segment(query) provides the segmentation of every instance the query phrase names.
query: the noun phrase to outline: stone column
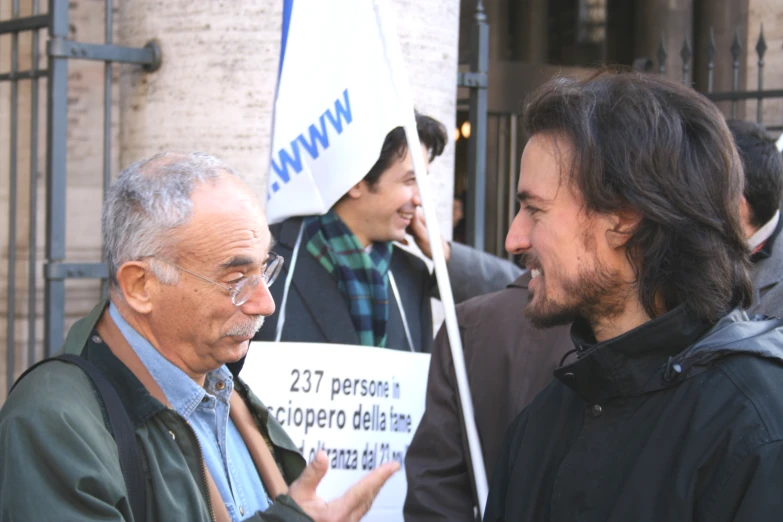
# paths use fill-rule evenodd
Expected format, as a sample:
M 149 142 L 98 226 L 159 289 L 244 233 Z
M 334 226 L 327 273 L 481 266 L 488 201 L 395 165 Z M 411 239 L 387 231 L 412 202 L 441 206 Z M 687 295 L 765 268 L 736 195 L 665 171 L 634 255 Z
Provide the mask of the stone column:
M 441 232 L 446 238 L 451 238 L 452 209 L 454 177 L 454 157 L 455 145 L 451 138 L 456 125 L 456 84 L 458 53 L 459 3 L 448 0 L 392 0 L 391 4 L 397 16 L 397 26 L 411 84 L 414 101 L 418 110 L 439 120 L 445 125 L 450 138 L 442 156 L 432 163 L 429 177 L 432 185 Z
M 519 0 L 509 4 L 510 12 L 514 29 L 510 31 L 510 55 L 509 59 L 533 64 L 546 64 L 548 56 L 548 26 L 546 22 L 548 18 L 548 0 Z M 504 30 L 508 23 L 495 27 L 490 28 L 499 31 Z
M 262 190 L 270 140 L 270 127 L 279 50 L 282 9 L 282 2 L 263 0 L 232 2 L 176 0 L 165 2 L 143 0 L 122 2 L 120 10 L 121 27 L 120 40 L 124 45 L 140 46 L 152 38 L 158 38 L 163 58 L 162 66 L 154 73 L 126 69 L 121 76 L 121 131 L 120 162 L 123 167 L 162 150 L 199 150 L 220 156 Z
M 767 49 L 764 55 L 763 82 L 762 86 L 764 90 L 779 89 L 783 84 L 783 24 L 772 23 L 779 15 L 780 8 L 779 3 L 759 0 L 749 0 L 748 17 L 745 34 L 747 35 L 744 55 L 747 59 L 747 73 L 745 85 L 747 89 L 754 90 L 758 88 L 758 56 L 756 48 L 762 25 Z M 780 126 L 783 121 L 783 99 L 778 98 L 763 100 L 762 111 L 762 123 L 766 126 Z M 758 113 L 756 100 L 747 101 L 745 118 L 756 120 Z
M 685 38 L 689 40 L 692 50 L 694 45 L 693 24 L 694 13 L 693 0 L 637 0 L 635 4 L 635 37 L 634 46 L 636 53 L 636 58 L 645 57 L 651 59 L 654 63 L 654 72 L 659 70 L 658 50 L 663 32 L 663 40 L 667 56 L 665 77 L 679 81 L 682 80 L 683 64 L 680 54 Z M 693 61 L 691 58 L 691 72 Z
M 710 2 L 700 2 L 696 14 L 698 22 L 697 48 L 698 50 L 695 74 L 696 86 L 701 91 L 706 92 L 708 88 L 708 60 L 706 52 L 711 38 L 710 31 L 713 30 L 716 49 L 714 60 L 714 75 L 713 90 L 719 92 L 731 91 L 733 74 L 731 48 L 737 30 L 739 30 L 740 40 L 744 48 L 740 58 L 739 81 L 739 90 L 743 90 L 747 87 L 748 15 L 749 0 L 715 0 Z M 717 104 L 726 115 L 730 116 L 730 103 L 722 102 Z M 737 118 L 745 118 L 745 102 L 738 104 Z
M 163 3 L 153 0 L 137 0 L 123 3 L 121 8 L 122 44 L 140 46 L 153 37 L 159 40 L 163 56 L 162 67 L 152 75 L 136 70 L 123 72 L 121 92 L 121 164 L 125 165 L 161 150 L 201 150 L 221 156 L 251 181 L 261 195 L 266 189 L 265 180 L 269 159 L 273 102 L 280 48 L 282 5 L 280 1 L 256 0 L 233 2 L 174 0 Z M 450 129 L 454 129 L 459 11 L 455 3 L 443 0 L 393 0 L 391 5 L 395 14 L 417 109 L 438 118 Z M 433 163 L 431 177 L 444 232 L 450 232 L 453 173 L 453 144 L 449 143 L 444 155 Z
M 507 1 L 503 0 L 484 0 L 483 2 L 488 24 L 490 28 L 489 58 L 491 62 L 508 60 L 510 56 L 508 23 L 509 11 L 509 5 Z M 470 0 L 466 3 L 469 7 L 465 11 L 468 15 L 470 23 L 466 36 L 469 42 L 470 39 L 473 17 L 475 12 L 477 1 Z M 466 59 L 469 60 L 469 54 Z

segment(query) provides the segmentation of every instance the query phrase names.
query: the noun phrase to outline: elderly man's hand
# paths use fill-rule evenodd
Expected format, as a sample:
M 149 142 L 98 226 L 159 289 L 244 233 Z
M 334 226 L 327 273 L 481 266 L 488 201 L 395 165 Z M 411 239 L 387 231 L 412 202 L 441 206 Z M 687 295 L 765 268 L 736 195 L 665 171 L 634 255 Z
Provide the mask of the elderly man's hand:
M 432 253 L 430 243 L 423 211 L 421 207 L 417 207 L 416 212 L 406 231 L 412 236 L 421 252 L 432 260 Z M 445 260 L 448 262 L 450 258 L 451 250 L 449 243 L 445 240 L 441 238 Z
M 319 451 L 311 462 L 296 481 L 291 484 L 288 494 L 309 516 L 317 522 L 335 522 L 340 521 L 357 522 L 369 510 L 376 496 L 381 488 L 392 475 L 399 470 L 399 464 L 395 462 L 386 463 L 366 475 L 341 497 L 328 503 L 316 496 L 316 488 L 328 470 L 328 459 L 324 451 Z

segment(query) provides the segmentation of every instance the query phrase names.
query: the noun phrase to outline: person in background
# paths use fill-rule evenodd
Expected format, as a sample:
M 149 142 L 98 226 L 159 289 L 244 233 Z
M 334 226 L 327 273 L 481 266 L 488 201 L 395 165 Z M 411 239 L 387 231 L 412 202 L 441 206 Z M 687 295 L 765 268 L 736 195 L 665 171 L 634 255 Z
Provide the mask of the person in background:
M 728 120 L 727 124 L 732 134 L 743 165 L 745 183 L 740 208 L 741 225 L 749 243 L 752 264 L 750 274 L 754 289 L 752 305 L 747 309 L 749 314 L 757 313 L 778 317 L 783 316 L 783 285 L 780 284 L 783 279 L 783 241 L 778 240 L 783 223 L 780 217 L 780 207 L 783 194 L 783 161 L 774 141 L 761 126 L 755 123 L 739 120 Z
M 406 241 L 406 233 L 410 233 L 425 256 L 431 256 L 412 160 L 403 128 L 398 126 L 386 136 L 378 160 L 362 180 L 352 187 L 325 215 L 290 218 L 270 228 L 278 242 L 277 249 L 289 261 L 283 269 L 282 278 L 287 279 L 289 270 L 293 272 L 290 286 L 284 284 L 271 291 L 280 306 L 259 331 L 256 340 L 351 344 L 418 352 L 430 352 L 433 334 L 430 299 L 436 294 L 434 279 L 423 260 L 393 243 Z M 519 274 L 520 269 L 511 263 L 463 245 L 443 243 L 456 300 L 483 293 L 503 288 Z M 426 166 L 442 153 L 448 138 L 445 127 L 432 117 L 416 114 L 416 122 Z
M 455 195 L 453 202 L 453 219 L 452 223 L 453 229 L 452 237 L 454 242 L 465 244 L 466 242 L 466 227 L 465 212 L 466 194 L 463 190 L 459 195 Z

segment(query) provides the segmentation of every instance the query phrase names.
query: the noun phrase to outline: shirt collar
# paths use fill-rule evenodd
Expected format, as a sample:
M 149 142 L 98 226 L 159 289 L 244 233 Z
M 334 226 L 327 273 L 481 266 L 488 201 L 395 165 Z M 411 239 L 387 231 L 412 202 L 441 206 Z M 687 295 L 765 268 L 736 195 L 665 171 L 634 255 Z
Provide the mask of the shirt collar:
M 233 388 L 233 377 L 227 368 L 223 366 L 207 374 L 204 387 L 200 386 L 183 371 L 164 357 L 154 346 L 140 334 L 124 319 L 115 305 L 111 302 L 109 309 L 111 317 L 123 335 L 162 390 L 174 410 L 187 420 L 208 393 L 227 403 Z
M 757 248 L 770 238 L 777 226 L 780 219 L 780 210 L 778 210 L 769 221 L 760 227 L 748 240 L 748 244 L 751 252 L 755 252 Z
M 617 397 L 629 397 L 638 395 L 647 391 L 652 377 L 663 369 L 668 359 L 690 346 L 712 326 L 690 317 L 682 305 L 669 312 L 617 337 L 600 343 L 596 341 L 588 324 L 583 320 L 577 320 L 572 325 L 571 336 L 578 353 L 578 361 L 555 370 L 555 376 L 587 401 L 596 402 Z
M 752 263 L 755 264 L 772 256 L 776 247 L 777 239 L 783 227 L 783 219 L 779 219 L 777 225 L 771 235 L 758 247 L 754 253 L 752 253 L 750 258 Z M 760 286 L 766 284 L 764 280 L 758 279 L 760 280 L 754 281 Z M 774 278 L 769 283 L 777 283 L 778 279 Z

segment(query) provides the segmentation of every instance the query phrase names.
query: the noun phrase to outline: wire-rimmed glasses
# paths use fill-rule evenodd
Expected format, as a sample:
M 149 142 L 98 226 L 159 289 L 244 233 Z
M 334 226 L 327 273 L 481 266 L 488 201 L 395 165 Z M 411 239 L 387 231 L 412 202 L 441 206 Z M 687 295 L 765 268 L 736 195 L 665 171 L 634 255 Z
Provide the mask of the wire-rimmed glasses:
M 221 288 L 229 292 L 232 302 L 236 306 L 242 306 L 250 297 L 262 279 L 267 287 L 271 286 L 278 276 L 284 263 L 283 257 L 273 252 L 270 252 L 266 262 L 266 266 L 262 274 L 249 277 L 244 277 L 236 282 L 229 285 L 225 285 L 217 282 L 197 273 L 179 266 L 172 262 L 163 260 L 154 256 L 149 256 L 158 261 L 165 263 L 177 269 Z

